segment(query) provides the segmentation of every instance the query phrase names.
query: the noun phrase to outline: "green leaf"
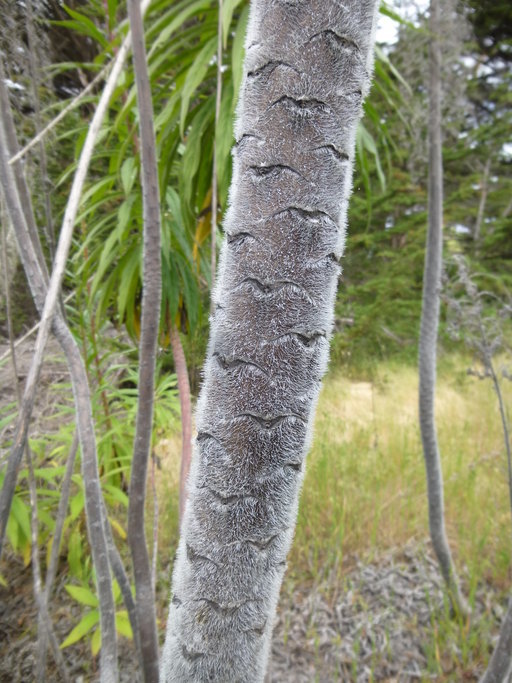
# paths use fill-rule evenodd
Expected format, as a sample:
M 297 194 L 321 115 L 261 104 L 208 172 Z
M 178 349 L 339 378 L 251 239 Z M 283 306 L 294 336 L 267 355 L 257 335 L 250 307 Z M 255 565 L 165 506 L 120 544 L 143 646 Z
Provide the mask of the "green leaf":
M 117 305 L 120 318 L 123 320 L 129 308 L 132 313 L 135 305 L 136 295 L 140 285 L 141 259 L 141 250 L 140 245 L 135 245 L 133 249 L 124 256 L 119 265 L 120 275 Z
M 133 634 L 127 611 L 122 609 L 121 611 L 117 612 L 115 617 L 116 629 L 118 633 L 129 639 L 133 639 Z
M 77 578 L 81 578 L 83 574 L 82 561 L 82 540 L 81 535 L 78 529 L 74 529 L 70 535 L 68 541 L 68 550 L 67 557 L 70 574 Z
M 195 59 L 187 74 L 182 92 L 180 118 L 180 134 L 184 136 L 186 117 L 188 113 L 190 100 L 198 87 L 204 82 L 206 74 L 216 52 L 217 37 L 214 37 L 207 41 Z
M 84 503 L 85 501 L 84 496 L 84 492 L 80 489 L 70 500 L 70 518 L 73 522 L 81 513 L 84 507 Z
M 223 41 L 224 49 L 226 49 L 228 40 L 229 30 L 232 19 L 233 13 L 236 8 L 243 0 L 224 0 L 222 7 L 222 23 Z
M 205 10 L 209 8 L 211 4 L 210 0 L 201 0 L 191 3 L 182 3 L 185 5 L 185 9 L 181 12 L 170 22 L 164 28 L 156 27 L 158 32 L 158 36 L 154 42 L 148 56 L 150 56 L 162 45 L 167 45 L 173 33 L 179 28 L 193 15 L 199 13 L 200 10 Z M 171 10 L 171 15 L 172 17 L 173 10 Z
M 88 612 L 73 629 L 61 645 L 60 648 L 63 649 L 81 640 L 86 634 L 90 632 L 99 621 L 99 610 L 93 610 Z
M 97 607 L 99 605 L 97 596 L 93 593 L 88 588 L 71 585 L 65 585 L 66 590 L 75 600 L 81 604 L 93 607 Z
M 91 650 L 93 657 L 97 656 L 101 648 L 101 632 L 99 628 L 94 632 L 94 633 L 91 639 Z
M 403 77 L 400 73 L 392 63 L 389 58 L 383 50 L 377 45 L 375 45 L 375 53 L 378 59 L 384 63 L 399 82 L 405 87 L 409 94 L 413 94 L 411 88 L 409 84 Z
M 132 207 L 135 200 L 135 196 L 131 195 L 120 205 L 118 212 L 118 224 L 116 232 L 117 232 L 119 241 L 120 243 L 122 241 L 125 235 L 125 231 L 130 221 L 132 213 Z
M 123 163 L 121 169 L 121 178 L 123 189 L 125 196 L 128 196 L 130 193 L 137 174 L 136 161 L 134 157 L 128 157 Z
M 249 10 L 249 6 L 247 4 L 243 9 L 237 24 L 232 50 L 232 72 L 233 90 L 234 94 L 233 99 L 233 107 L 234 109 L 238 100 L 240 86 L 243 74 L 243 64 L 245 48 L 245 38 L 246 34 Z
M 19 546 L 19 536 L 20 528 L 12 515 L 10 515 L 8 519 L 7 526 L 7 534 L 10 543 L 14 551 L 17 551 Z
M 28 507 L 19 496 L 15 495 L 13 496 L 11 511 L 14 518 L 18 524 L 23 534 L 27 540 L 31 539 L 30 513 Z
M 228 184 L 230 175 L 231 163 L 231 156 L 230 152 L 234 141 L 232 113 L 233 90 L 231 84 L 227 84 L 223 92 L 218 124 L 215 135 L 216 139 L 216 151 L 217 165 L 218 187 L 219 194 L 221 201 L 221 206 L 225 205 L 229 189 Z
M 129 501 L 128 497 L 125 492 L 118 487 L 108 484 L 104 484 L 102 488 L 109 496 L 113 500 L 119 503 L 127 509 Z

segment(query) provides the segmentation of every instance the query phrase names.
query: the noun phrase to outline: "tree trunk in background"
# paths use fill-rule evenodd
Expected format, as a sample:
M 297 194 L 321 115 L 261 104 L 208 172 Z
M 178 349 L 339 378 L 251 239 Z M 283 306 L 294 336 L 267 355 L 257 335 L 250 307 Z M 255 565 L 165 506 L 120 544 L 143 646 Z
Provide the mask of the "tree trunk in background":
M 185 356 L 179 333 L 173 323 L 170 330 L 170 340 L 174 361 L 177 379 L 181 413 L 182 439 L 182 447 L 179 485 L 180 489 L 179 507 L 180 521 L 182 521 L 184 513 L 187 496 L 187 485 L 192 457 L 192 418 L 191 395 L 188 373 Z
M 225 223 L 227 238 L 222 249 L 204 386 L 198 403 L 196 451 L 189 481 L 189 494 L 173 578 L 173 590 L 161 671 L 161 682 L 211 681 L 260 683 L 264 677 L 278 595 L 293 534 L 306 453 L 310 442 L 314 408 L 327 362 L 334 302 L 344 240 L 347 201 L 351 186 L 355 134 L 363 99 L 369 87 L 377 4 L 375 0 L 309 0 L 254 0 L 251 5 L 243 83 L 235 132 L 234 169 L 229 208 Z
M 442 146 L 441 133 L 441 52 L 439 38 L 440 25 L 439 16 L 439 0 L 430 0 L 430 26 L 431 32 L 429 58 L 430 65 L 429 114 L 429 178 L 428 201 L 428 229 L 423 286 L 422 310 L 419 346 L 419 418 L 427 476 L 428 499 L 430 532 L 434 549 L 438 559 L 443 577 L 448 587 L 452 604 L 457 611 L 467 613 L 467 607 L 461 595 L 445 531 L 443 480 L 435 423 L 434 402 L 436 378 L 436 350 L 438 335 L 442 258 L 443 188 Z
M 492 656 L 487 669 L 479 683 L 508 683 L 512 674 L 512 598 L 510 598 L 508 608 L 503 621 L 500 632 L 500 638 Z
M 478 249 L 478 247 L 481 237 L 481 231 L 484 217 L 485 209 L 489 187 L 489 178 L 491 166 L 491 157 L 489 157 L 486 162 L 484 167 L 480 189 L 481 193 L 476 221 L 473 233 L 473 239 Z

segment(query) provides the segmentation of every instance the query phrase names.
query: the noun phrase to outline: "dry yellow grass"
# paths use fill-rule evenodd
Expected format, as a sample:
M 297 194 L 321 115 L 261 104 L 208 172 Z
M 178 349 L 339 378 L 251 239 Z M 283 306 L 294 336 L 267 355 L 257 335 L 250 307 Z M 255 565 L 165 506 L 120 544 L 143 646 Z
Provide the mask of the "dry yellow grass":
M 291 571 L 317 573 L 339 559 L 400 546 L 411 538 L 426 538 L 428 534 L 425 476 L 418 422 L 416 368 L 382 364 L 378 369 L 373 383 L 350 381 L 338 371 L 327 376 L 318 407 L 313 448 L 308 458 L 308 467 L 302 495 L 299 522 L 291 560 Z M 444 471 L 447 526 L 451 542 L 459 561 L 473 568 L 479 564 L 477 575 L 491 574 L 494 580 L 506 581 L 509 572 L 511 528 L 504 443 L 496 398 L 491 383 L 467 375 L 465 359 L 453 359 L 441 365 L 436 402 L 438 433 Z M 503 387 L 508 403 L 512 397 L 511 385 Z
M 399 548 L 412 538 L 424 540 L 428 537 L 425 473 L 418 425 L 417 376 L 415 367 L 381 364 L 377 369 L 373 382 L 350 380 L 338 369 L 327 375 L 318 405 L 312 451 L 309 455 L 295 540 L 290 557 L 290 573 L 297 578 L 316 577 L 334 566 L 343 571 L 355 555 L 373 555 L 389 548 Z M 472 583 L 486 577 L 507 586 L 509 580 L 511 524 L 508 496 L 505 450 L 496 398 L 491 383 L 466 375 L 467 361 L 453 357 L 442 361 L 439 375 L 436 404 L 438 431 L 445 481 L 446 519 L 449 537 L 459 567 L 467 566 Z M 167 550 L 177 542 L 177 497 L 181 436 L 178 426 L 154 448 L 160 460 L 159 483 L 161 546 Z M 503 388 L 509 405 L 512 398 L 512 384 L 506 383 Z

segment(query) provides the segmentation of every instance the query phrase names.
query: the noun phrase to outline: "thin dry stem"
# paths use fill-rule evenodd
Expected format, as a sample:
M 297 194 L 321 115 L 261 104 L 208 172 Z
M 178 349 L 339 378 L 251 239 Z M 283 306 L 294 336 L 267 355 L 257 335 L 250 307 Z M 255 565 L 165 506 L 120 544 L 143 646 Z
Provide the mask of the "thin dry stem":
M 218 190 L 217 149 L 216 140 L 216 136 L 220 113 L 222 90 L 222 0 L 218 0 L 217 50 L 217 70 L 216 93 L 215 120 L 213 146 L 212 187 L 211 220 L 211 291 L 212 293 L 210 305 L 212 315 L 215 307 L 213 297 L 213 292 L 215 287 L 216 271 L 216 250 L 217 236 Z

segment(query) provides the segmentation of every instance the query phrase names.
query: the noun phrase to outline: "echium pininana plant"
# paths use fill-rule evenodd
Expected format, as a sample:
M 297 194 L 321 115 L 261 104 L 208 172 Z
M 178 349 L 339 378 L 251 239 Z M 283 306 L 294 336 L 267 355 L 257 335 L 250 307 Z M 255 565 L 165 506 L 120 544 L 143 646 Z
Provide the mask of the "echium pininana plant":
M 164 682 L 211 681 L 226 683 L 263 682 L 277 600 L 292 537 L 317 396 L 326 366 L 352 173 L 356 129 L 371 79 L 376 0 L 256 0 L 251 3 L 243 81 L 235 128 L 234 171 L 219 270 L 205 378 L 197 411 L 197 440 L 189 484 L 189 494 L 175 566 L 168 624 L 160 678 Z

